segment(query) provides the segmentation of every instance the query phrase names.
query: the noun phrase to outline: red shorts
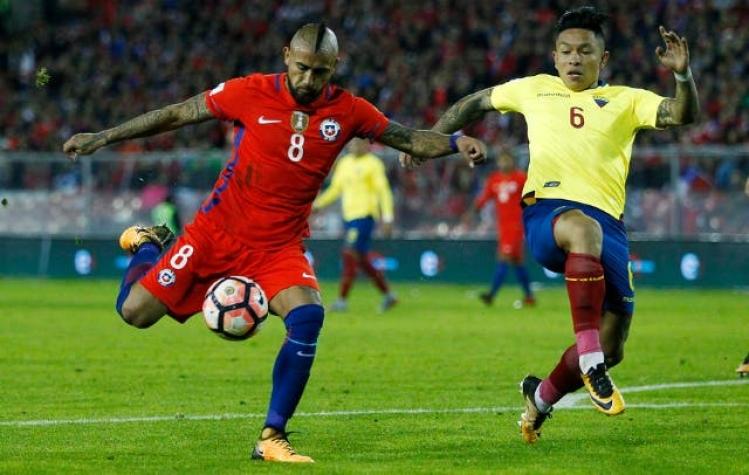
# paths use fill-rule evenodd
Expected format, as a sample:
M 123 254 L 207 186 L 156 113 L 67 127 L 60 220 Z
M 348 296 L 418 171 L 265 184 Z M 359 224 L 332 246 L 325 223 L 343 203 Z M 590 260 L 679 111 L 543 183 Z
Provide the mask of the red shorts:
M 522 228 L 518 229 L 505 229 L 499 236 L 497 244 L 497 252 L 502 255 L 509 256 L 516 260 L 522 260 L 524 255 L 524 236 Z
M 311 287 L 319 291 L 319 286 L 312 267 L 304 254 L 305 250 L 300 242 L 277 250 L 250 250 L 218 228 L 201 223 L 200 227 L 192 223 L 140 281 L 143 286 L 166 306 L 170 316 L 182 323 L 201 310 L 205 294 L 214 281 L 222 277 L 232 275 L 245 276 L 257 282 L 264 291 L 269 301 L 281 291 L 293 286 Z

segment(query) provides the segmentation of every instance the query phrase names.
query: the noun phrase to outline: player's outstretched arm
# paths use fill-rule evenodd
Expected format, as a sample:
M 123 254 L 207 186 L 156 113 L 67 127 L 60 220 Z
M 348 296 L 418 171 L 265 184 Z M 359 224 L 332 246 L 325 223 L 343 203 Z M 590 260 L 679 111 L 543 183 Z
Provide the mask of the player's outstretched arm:
M 665 48 L 660 46 L 656 48 L 656 54 L 661 64 L 673 71 L 676 79 L 676 93 L 674 98 L 667 98 L 662 101 L 657 112 L 656 126 L 661 128 L 688 124 L 694 122 L 699 114 L 699 100 L 697 90 L 689 66 L 689 51 L 686 38 L 678 36 L 674 31 L 668 31 L 661 25 L 659 31 L 665 44 Z
M 488 112 L 494 110 L 491 100 L 491 96 L 492 88 L 488 88 L 463 97 L 446 111 L 432 128 L 433 131 L 445 133 L 452 133 L 475 121 L 480 119 Z M 402 166 L 411 169 L 421 164 L 424 160 L 418 154 L 400 153 L 399 160 Z
M 486 157 L 486 146 L 480 140 L 467 136 L 452 136 L 429 130 L 417 130 L 406 127 L 391 120 L 378 141 L 384 144 L 411 155 L 429 158 L 434 158 L 458 152 L 467 160 L 470 166 L 484 161 Z
M 150 111 L 138 116 L 110 129 L 94 133 L 80 133 L 73 136 L 63 145 L 63 150 L 72 160 L 76 160 L 78 156 L 91 154 L 100 148 L 110 144 L 129 139 L 150 136 L 179 128 L 185 125 L 202 122 L 215 117 L 207 108 L 205 101 L 205 92 L 179 103 L 169 105 L 163 108 Z
M 444 133 L 452 133 L 461 129 L 465 126 L 482 118 L 488 112 L 495 110 L 491 102 L 491 98 L 492 88 L 487 88 L 464 97 L 458 101 L 446 111 L 432 128 L 432 130 Z

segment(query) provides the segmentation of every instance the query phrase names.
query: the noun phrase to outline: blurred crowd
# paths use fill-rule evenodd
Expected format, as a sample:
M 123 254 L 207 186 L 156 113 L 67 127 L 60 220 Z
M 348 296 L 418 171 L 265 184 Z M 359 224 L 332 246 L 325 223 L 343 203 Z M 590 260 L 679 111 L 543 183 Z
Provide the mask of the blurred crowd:
M 552 31 L 559 13 L 580 2 L 544 0 L 521 2 L 509 0 L 431 0 L 427 1 L 371 0 L 181 0 L 4 0 L 0 4 L 0 151 L 59 151 L 65 139 L 75 132 L 100 130 L 151 109 L 186 99 L 228 78 L 256 71 L 284 71 L 281 50 L 297 27 L 306 22 L 323 20 L 338 33 L 342 58 L 334 81 L 373 102 L 388 116 L 410 126 L 429 127 L 450 104 L 466 94 L 519 76 L 554 71 L 551 59 Z M 732 145 L 749 143 L 749 18 L 749 0 L 623 0 L 615 2 L 593 2 L 611 15 L 606 41 L 612 57 L 602 77 L 608 82 L 651 89 L 665 95 L 673 94 L 674 80 L 670 72 L 659 66 L 653 50 L 661 43 L 657 26 L 662 24 L 686 36 L 690 43 L 691 65 L 700 92 L 703 114 L 698 124 L 680 130 L 640 133 L 639 146 L 670 144 L 694 145 L 715 144 Z M 434 213 L 458 217 L 480 185 L 481 172 L 477 176 L 455 164 L 441 163 L 416 174 L 393 170 L 390 177 L 402 198 L 401 216 L 424 214 L 420 202 L 428 197 Z M 680 184 L 688 191 L 740 190 L 749 171 L 747 160 L 683 157 L 679 161 Z M 189 150 L 193 153 L 224 148 L 228 142 L 226 124 L 211 122 L 186 130 L 122 144 L 115 149 L 122 152 Z M 10 169 L 0 171 L 0 186 L 12 188 L 46 188 L 77 180 L 74 172 L 15 162 Z M 519 115 L 492 114 L 470 131 L 490 142 L 512 148 L 526 142 L 525 123 Z M 656 153 L 633 163 L 630 184 L 636 188 L 670 189 L 671 164 Z M 98 188 L 124 188 L 123 179 L 134 189 L 143 188 L 156 173 L 147 169 L 111 170 L 102 165 L 94 171 Z M 200 188 L 212 185 L 205 171 L 183 170 L 179 164 L 157 174 L 172 187 L 198 180 Z

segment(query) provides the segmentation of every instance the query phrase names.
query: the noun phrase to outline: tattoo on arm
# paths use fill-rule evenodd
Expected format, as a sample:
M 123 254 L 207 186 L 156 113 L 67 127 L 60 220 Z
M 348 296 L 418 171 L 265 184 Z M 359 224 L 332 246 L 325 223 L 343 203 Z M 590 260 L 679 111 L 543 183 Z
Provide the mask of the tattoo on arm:
M 425 130 L 417 130 L 406 127 L 394 121 L 390 121 L 379 140 L 382 143 L 391 147 L 418 157 L 428 157 L 432 158 L 453 153 L 450 146 L 450 136 L 437 132 Z
M 432 128 L 432 130 L 445 133 L 452 133 L 481 118 L 488 112 L 495 109 L 491 103 L 491 96 L 492 88 L 488 88 L 466 96 L 457 102 L 447 110 Z
M 185 125 L 197 123 L 213 118 L 205 103 L 205 93 L 201 93 L 181 103 L 169 105 L 161 109 L 152 110 L 127 121 L 117 126 L 102 132 L 107 144 L 129 139 L 150 136 L 179 128 Z
M 656 126 L 661 128 L 688 124 L 694 122 L 699 114 L 699 99 L 694 80 L 689 81 L 677 81 L 675 98 L 667 98 L 662 101 L 658 108 L 656 122 Z

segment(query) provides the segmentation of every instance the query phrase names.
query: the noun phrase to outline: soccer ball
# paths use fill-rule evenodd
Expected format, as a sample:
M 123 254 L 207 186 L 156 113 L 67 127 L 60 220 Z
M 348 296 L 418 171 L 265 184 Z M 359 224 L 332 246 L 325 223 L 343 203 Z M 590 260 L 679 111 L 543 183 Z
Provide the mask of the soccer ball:
M 222 278 L 213 283 L 206 294 L 203 305 L 203 315 L 208 328 L 220 336 L 230 340 L 243 340 L 249 338 L 259 331 L 268 314 L 268 304 L 266 296 L 260 286 L 251 279 L 241 276 L 231 276 Z

